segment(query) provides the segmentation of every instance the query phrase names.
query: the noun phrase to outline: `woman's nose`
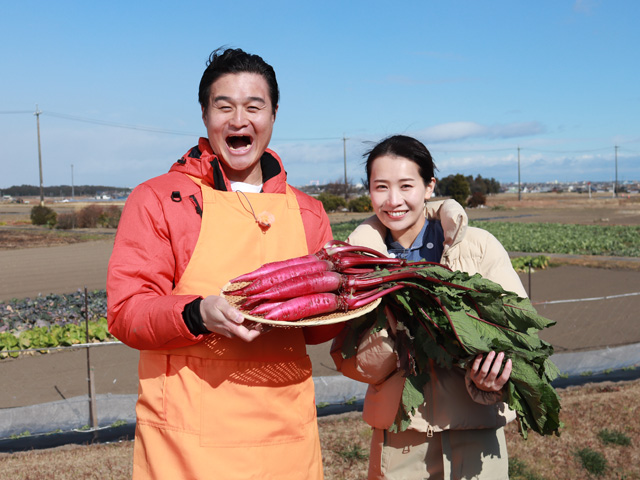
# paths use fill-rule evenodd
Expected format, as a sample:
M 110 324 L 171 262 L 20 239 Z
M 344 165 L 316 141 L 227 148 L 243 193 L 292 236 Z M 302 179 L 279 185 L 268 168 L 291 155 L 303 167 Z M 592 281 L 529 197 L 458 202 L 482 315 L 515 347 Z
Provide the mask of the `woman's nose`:
M 390 189 L 388 193 L 387 202 L 390 205 L 396 206 L 402 203 L 402 198 L 399 192 L 395 189 Z

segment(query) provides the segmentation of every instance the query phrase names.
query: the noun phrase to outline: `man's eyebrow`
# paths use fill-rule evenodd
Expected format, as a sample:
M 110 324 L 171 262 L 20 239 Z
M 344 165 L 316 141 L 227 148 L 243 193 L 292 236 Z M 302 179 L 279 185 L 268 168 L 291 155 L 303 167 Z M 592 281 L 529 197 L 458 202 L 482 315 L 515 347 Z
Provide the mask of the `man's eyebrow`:
M 213 98 L 213 102 L 221 101 L 233 102 L 233 98 L 228 96 L 221 95 Z M 252 102 L 259 102 L 265 104 L 266 104 L 265 98 L 259 97 L 249 96 L 251 97 L 247 97 L 247 101 Z

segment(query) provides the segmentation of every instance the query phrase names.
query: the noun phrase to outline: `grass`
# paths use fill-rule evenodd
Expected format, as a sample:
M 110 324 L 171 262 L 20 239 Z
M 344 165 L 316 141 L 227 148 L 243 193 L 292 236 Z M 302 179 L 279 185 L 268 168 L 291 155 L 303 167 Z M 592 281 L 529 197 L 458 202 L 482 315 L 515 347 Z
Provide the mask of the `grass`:
M 631 439 L 626 435 L 622 432 L 614 430 L 604 429 L 598 432 L 598 438 L 605 444 L 610 444 L 614 445 L 627 446 L 631 445 Z
M 510 480 L 545 480 L 544 477 L 537 474 L 533 472 L 529 466 L 518 458 L 510 458 L 509 463 L 509 467 L 508 472 Z
M 345 241 L 350 233 L 363 221 L 361 220 L 352 220 L 350 221 L 332 224 L 332 229 L 333 235 L 335 240 Z
M 594 475 L 601 476 L 605 473 L 608 467 L 607 461 L 603 454 L 588 447 L 577 450 L 576 455 L 580 460 L 582 465 L 586 471 Z
M 513 422 L 506 427 L 507 442 L 510 456 L 510 479 L 515 480 L 552 480 L 601 478 L 640 479 L 640 451 L 635 447 L 640 441 L 640 380 L 624 382 L 610 382 L 558 389 L 563 407 L 560 418 L 565 424 L 560 436 L 542 437 L 532 433 L 527 440 L 521 439 Z M 72 445 L 53 449 L 10 454 L 0 454 L 0 478 L 10 478 L 14 480 L 33 480 L 37 479 L 68 480 L 98 479 L 122 480 L 131 478 L 132 442 L 127 441 L 105 445 L 77 446 Z M 326 480 L 360 480 L 366 477 L 371 429 L 362 421 L 360 411 L 318 418 Z

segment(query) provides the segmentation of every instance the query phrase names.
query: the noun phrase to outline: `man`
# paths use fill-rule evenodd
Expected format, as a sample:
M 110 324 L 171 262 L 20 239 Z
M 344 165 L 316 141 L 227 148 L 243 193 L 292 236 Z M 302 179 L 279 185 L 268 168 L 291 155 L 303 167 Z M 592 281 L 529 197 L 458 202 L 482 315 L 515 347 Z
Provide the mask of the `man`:
M 328 218 L 320 203 L 287 184 L 285 169 L 276 153 L 268 149 L 278 107 L 279 93 L 274 69 L 261 58 L 238 49 L 213 51 L 200 83 L 199 98 L 208 138 L 203 138 L 165 173 L 138 186 L 126 202 L 116 237 L 107 280 L 109 328 L 112 333 L 129 346 L 141 350 L 133 478 L 322 479 L 322 470 L 311 367 L 304 343 L 321 343 L 333 337 L 337 327 L 259 329 L 247 324 L 240 312 L 219 295 L 228 280 L 270 262 L 316 252 L 332 237 Z

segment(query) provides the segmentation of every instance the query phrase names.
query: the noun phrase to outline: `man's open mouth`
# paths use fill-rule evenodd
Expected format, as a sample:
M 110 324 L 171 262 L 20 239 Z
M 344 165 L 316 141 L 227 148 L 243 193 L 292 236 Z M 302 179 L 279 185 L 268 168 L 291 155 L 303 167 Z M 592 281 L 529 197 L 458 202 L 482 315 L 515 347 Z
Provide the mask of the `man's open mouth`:
M 252 145 L 252 141 L 251 137 L 242 135 L 243 136 L 231 136 L 227 137 L 226 141 L 228 146 L 230 150 L 235 151 L 248 149 Z

